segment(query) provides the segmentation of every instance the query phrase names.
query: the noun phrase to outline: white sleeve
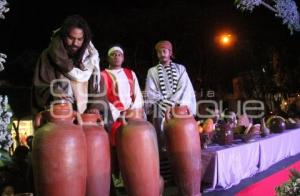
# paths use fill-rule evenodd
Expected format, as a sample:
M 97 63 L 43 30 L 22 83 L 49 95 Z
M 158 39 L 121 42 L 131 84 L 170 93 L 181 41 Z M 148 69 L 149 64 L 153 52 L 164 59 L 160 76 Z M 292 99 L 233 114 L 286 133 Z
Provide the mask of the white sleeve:
M 178 82 L 178 86 L 176 90 L 175 94 L 172 95 L 170 99 L 174 102 L 175 102 L 182 105 L 187 105 L 192 113 L 195 115 L 196 113 L 196 102 L 195 93 L 192 84 L 188 75 L 185 69 L 184 70 L 181 76 L 179 77 Z
M 131 107 L 132 109 L 139 108 L 143 108 L 143 98 L 140 88 L 138 80 L 135 73 L 133 72 L 132 71 L 133 75 L 134 89 L 134 95 L 135 99 Z
M 84 71 L 78 68 L 73 68 L 71 71 L 65 74 L 67 78 L 68 77 L 71 80 L 79 82 L 86 82 L 86 79 L 89 79 L 92 73 L 92 70 L 86 70 Z
M 159 101 L 160 100 L 164 99 L 164 98 L 159 88 L 159 86 L 156 82 L 151 68 L 148 72 L 146 82 L 145 91 L 148 104 L 149 103 L 155 103 Z

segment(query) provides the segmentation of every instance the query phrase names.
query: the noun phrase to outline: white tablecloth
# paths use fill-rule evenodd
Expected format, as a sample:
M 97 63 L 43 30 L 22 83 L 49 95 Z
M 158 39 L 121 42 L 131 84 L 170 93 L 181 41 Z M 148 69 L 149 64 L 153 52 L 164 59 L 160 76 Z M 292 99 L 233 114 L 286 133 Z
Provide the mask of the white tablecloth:
M 252 176 L 257 173 L 265 170 L 274 164 L 283 159 L 300 153 L 300 129 L 295 129 L 291 130 L 287 130 L 283 133 L 279 134 L 273 134 L 265 138 L 261 138 L 251 143 L 243 143 L 239 141 L 232 145 L 228 146 L 213 145 L 202 151 L 202 182 L 207 185 L 205 191 L 210 191 L 216 189 L 216 188 L 227 189 L 239 183 L 243 179 Z

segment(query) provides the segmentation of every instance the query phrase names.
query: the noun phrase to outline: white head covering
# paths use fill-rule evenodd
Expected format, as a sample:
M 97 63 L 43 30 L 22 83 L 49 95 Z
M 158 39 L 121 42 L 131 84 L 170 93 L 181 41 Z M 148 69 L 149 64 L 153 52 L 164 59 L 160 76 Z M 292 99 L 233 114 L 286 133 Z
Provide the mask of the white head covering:
M 112 55 L 110 54 L 113 53 L 114 51 L 118 51 L 123 54 L 124 54 L 124 52 L 122 48 L 118 46 L 113 46 L 115 47 L 111 47 L 108 51 L 108 56 Z

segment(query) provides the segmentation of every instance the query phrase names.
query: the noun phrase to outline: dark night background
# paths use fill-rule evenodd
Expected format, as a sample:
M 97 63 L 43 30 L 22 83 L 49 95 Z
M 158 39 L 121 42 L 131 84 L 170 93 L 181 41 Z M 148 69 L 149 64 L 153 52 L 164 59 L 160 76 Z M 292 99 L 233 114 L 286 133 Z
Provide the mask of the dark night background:
M 72 1 L 32 1 L 8 0 L 10 10 L 6 15 L 6 20 L 0 20 L 0 52 L 5 53 L 8 57 L 5 70 L 0 73 L 0 80 L 2 84 L 18 87 L 23 86 L 30 87 L 35 63 L 42 50 L 48 46 L 52 30 L 58 28 L 65 17 L 72 14 L 79 14 L 87 20 L 93 32 L 93 41 L 101 56 L 101 70 L 107 65 L 105 59 L 108 47 L 116 43 L 121 44 L 125 50 L 126 65 L 132 68 L 137 74 L 143 90 L 148 67 L 154 66 L 157 62 L 154 51 L 154 46 L 157 41 L 167 39 L 173 43 L 176 57 L 175 61 L 185 65 L 196 90 L 207 89 L 232 93 L 232 78 L 239 75 L 254 76 L 259 75 L 263 77 L 261 85 L 267 85 L 266 81 L 271 81 L 275 71 L 272 68 L 272 55 L 276 53 L 279 57 L 280 71 L 288 77 L 283 89 L 292 93 L 299 90 L 300 84 L 300 41 L 300 32 L 296 32 L 291 36 L 287 27 L 282 24 L 282 20 L 275 17 L 272 12 L 263 7 L 256 8 L 252 13 L 244 13 L 236 9 L 233 0 L 201 0 L 196 1 L 158 0 L 134 2 L 124 1 L 99 1 L 95 2 L 85 1 L 78 2 Z M 224 31 L 230 32 L 237 37 L 237 43 L 231 48 L 220 50 L 213 41 L 216 34 Z M 262 73 L 262 68 L 266 69 L 266 73 Z M 296 1 L 299 8 L 299 1 Z
M 230 111 L 247 114 L 249 109 L 251 115 L 260 114 L 261 105 L 246 104 L 246 109 L 239 104 L 251 99 L 263 101 L 266 114 L 264 119 L 268 119 L 270 113 L 285 117 L 280 107 L 281 102 L 287 105 L 289 98 L 300 97 L 300 32 L 295 32 L 292 36 L 286 25 L 282 25 L 282 19 L 275 17 L 274 13 L 264 7 L 255 8 L 252 13 L 242 12 L 235 7 L 234 0 L 143 0 L 139 1 L 103 0 L 86 1 L 56 0 L 8 0 L 10 11 L 4 14 L 6 18 L 0 21 L 0 52 L 8 56 L 4 65 L 5 69 L 0 72 L 0 95 L 7 95 L 13 114 L 15 138 L 19 145 L 25 136 L 32 131 L 22 127 L 21 120 L 34 120 L 34 112 L 31 107 L 32 99 L 32 80 L 36 61 L 43 50 L 48 47 L 53 30 L 57 29 L 65 18 L 70 15 L 78 14 L 85 18 L 91 28 L 93 35 L 92 41 L 99 52 L 101 60 L 101 70 L 107 66 L 106 57 L 108 48 L 114 44 L 120 44 L 125 52 L 125 65 L 134 70 L 137 75 L 142 91 L 144 88 L 148 69 L 158 63 L 154 47 L 159 40 L 170 40 L 173 44 L 175 56 L 175 62 L 185 65 L 196 92 L 197 100 L 217 99 L 218 108 L 207 104 L 197 105 L 197 114 L 207 114 L 207 108 L 217 109 L 221 112 Z M 27 179 L 33 169 L 27 170 L 27 164 L 35 161 L 23 160 L 14 156 L 12 160 L 18 160 L 13 165 L 12 175 L 13 183 L 8 185 L 18 184 L 26 186 L 32 182 Z M 201 143 L 206 140 L 203 146 L 217 138 L 228 143 L 237 129 L 232 129 L 232 123 L 225 125 L 214 116 L 215 124 L 220 129 L 217 134 L 211 131 L 201 137 Z M 166 176 L 164 182 L 166 193 L 173 180 L 173 172 L 170 165 L 169 153 L 162 152 L 160 156 L 161 174 Z M 230 33 L 236 37 L 236 42 L 231 48 L 219 48 L 215 41 L 216 36 L 223 32 Z M 242 187 L 248 190 L 247 183 L 254 183 L 258 178 L 262 179 L 279 168 L 286 167 L 286 162 L 281 162 L 278 166 L 274 167 L 268 172 L 241 183 L 234 191 Z M 257 136 L 257 128 L 253 125 L 247 134 L 238 131 L 238 135 L 244 142 L 252 142 Z M 281 131 L 285 124 L 279 117 L 270 123 L 276 132 Z M 161 140 L 164 136 L 164 131 L 157 130 L 159 147 L 161 150 Z M 0 191 L 4 179 L 3 175 L 6 171 L 0 168 Z M 215 158 L 211 153 L 216 154 L 215 150 L 211 149 L 205 157 Z M 38 139 L 33 144 L 39 146 L 45 145 Z M 117 149 L 112 155 L 112 164 L 117 161 L 115 154 Z M 261 119 L 255 117 L 251 123 L 260 123 Z M 215 96 L 209 97 L 206 92 L 215 92 Z M 238 148 L 239 141 L 235 139 L 234 148 Z M 294 0 L 300 10 L 300 0 Z M 203 163 L 206 175 L 209 167 Z M 200 116 L 196 115 L 196 120 L 205 120 Z M 220 194 L 227 195 L 233 194 L 232 188 L 228 193 Z M 269 130 L 263 125 L 261 131 Z M 209 195 L 217 195 L 220 193 L 216 191 Z M 292 111 L 298 112 L 295 104 Z M 289 122 L 290 127 L 298 125 Z M 0 153 L 2 162 L 6 159 Z M 246 124 L 244 116 L 241 124 Z M 97 130 L 94 126 L 89 130 Z M 54 162 L 57 154 L 53 154 Z M 18 193 L 18 185 L 14 189 Z M 232 81 L 239 81 L 238 85 Z M 38 138 L 46 135 L 42 133 Z M 32 156 L 30 151 L 27 156 Z M 23 165 L 18 167 L 19 162 Z M 269 2 L 272 0 L 263 0 Z

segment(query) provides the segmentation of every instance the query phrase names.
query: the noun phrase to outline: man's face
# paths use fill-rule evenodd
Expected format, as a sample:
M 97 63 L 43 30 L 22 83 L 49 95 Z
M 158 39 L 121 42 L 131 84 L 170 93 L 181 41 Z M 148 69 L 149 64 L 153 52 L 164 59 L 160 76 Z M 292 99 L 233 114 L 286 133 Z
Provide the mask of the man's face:
M 66 45 L 68 50 L 71 54 L 75 54 L 81 47 L 84 41 L 84 34 L 82 29 L 75 27 L 71 29 L 68 36 L 66 37 L 65 42 Z
M 121 67 L 124 61 L 124 55 L 119 51 L 113 51 L 108 58 L 109 64 L 113 67 Z
M 160 63 L 168 63 L 171 59 L 172 53 L 169 49 L 163 48 L 161 48 L 157 50 L 157 56 L 159 60 Z

